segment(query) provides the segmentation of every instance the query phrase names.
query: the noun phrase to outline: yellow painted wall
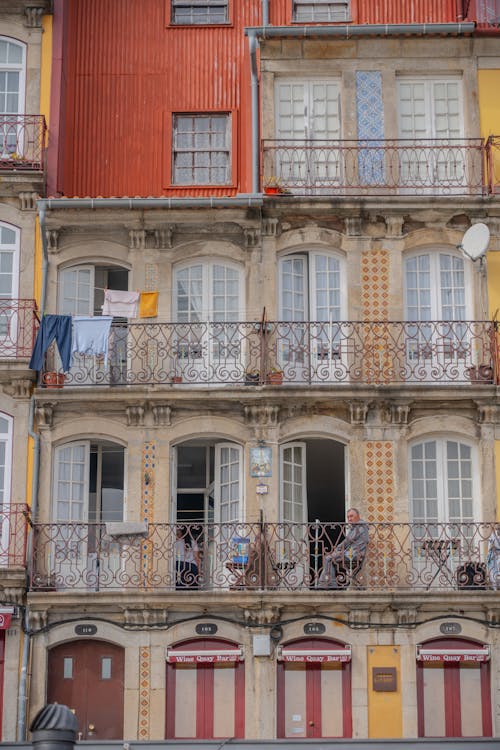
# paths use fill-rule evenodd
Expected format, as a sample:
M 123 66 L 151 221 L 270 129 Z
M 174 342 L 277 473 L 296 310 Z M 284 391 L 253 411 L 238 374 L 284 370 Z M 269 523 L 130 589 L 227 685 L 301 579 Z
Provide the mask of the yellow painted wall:
M 478 71 L 479 108 L 481 136 L 486 139 L 491 135 L 499 135 L 499 145 L 494 151 L 494 171 L 496 182 L 500 182 L 500 98 L 498 94 L 500 87 L 500 69 L 484 69 Z M 490 318 L 494 317 L 495 312 L 500 309 L 500 253 L 488 253 L 487 258 L 489 313 Z
M 42 17 L 42 28 L 41 65 L 40 100 L 40 114 L 45 116 L 47 127 L 49 126 L 50 110 L 50 96 L 51 82 L 52 60 L 52 16 L 46 15 Z
M 369 646 L 368 651 L 368 656 L 367 660 L 368 668 L 367 682 L 368 686 L 368 738 L 397 738 L 402 737 L 402 703 L 400 657 L 400 648 L 396 646 Z M 373 667 L 395 667 L 397 675 L 397 690 L 393 692 L 377 692 L 373 690 L 373 682 L 372 671 Z

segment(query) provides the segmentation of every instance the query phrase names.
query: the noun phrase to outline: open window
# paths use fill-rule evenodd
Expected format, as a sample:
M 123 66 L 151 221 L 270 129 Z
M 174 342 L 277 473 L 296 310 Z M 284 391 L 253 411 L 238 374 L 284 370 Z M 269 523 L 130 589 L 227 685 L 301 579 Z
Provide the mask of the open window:
M 15 161 L 25 155 L 25 143 L 24 132 L 20 116 L 24 113 L 25 105 L 25 84 L 26 46 L 16 40 L 0 35 L 0 162 Z
M 18 319 L 21 313 L 18 302 L 19 286 L 19 260 L 20 230 L 14 226 L 1 222 L 0 227 L 0 357 L 11 357 L 16 356 L 18 340 L 23 324 L 26 325 L 26 321 Z

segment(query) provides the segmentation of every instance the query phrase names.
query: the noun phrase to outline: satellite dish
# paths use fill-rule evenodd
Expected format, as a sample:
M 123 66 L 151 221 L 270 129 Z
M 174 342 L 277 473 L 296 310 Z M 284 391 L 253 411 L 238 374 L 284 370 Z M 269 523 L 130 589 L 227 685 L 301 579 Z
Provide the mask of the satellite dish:
M 487 249 L 489 243 L 490 233 L 488 227 L 483 223 L 478 223 L 471 226 L 465 233 L 463 237 L 462 242 L 458 247 L 473 261 L 483 257 Z

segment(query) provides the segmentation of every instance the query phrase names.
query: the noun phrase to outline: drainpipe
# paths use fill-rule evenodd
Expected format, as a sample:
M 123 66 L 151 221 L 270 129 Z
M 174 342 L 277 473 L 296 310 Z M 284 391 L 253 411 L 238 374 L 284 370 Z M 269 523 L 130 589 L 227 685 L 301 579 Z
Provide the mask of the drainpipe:
M 351 39 L 355 37 L 392 37 L 404 35 L 409 36 L 428 36 L 432 35 L 445 36 L 454 36 L 474 33 L 476 23 L 470 22 L 458 22 L 460 23 L 408 24 L 377 24 L 355 25 L 321 26 L 266 26 L 245 28 L 245 33 L 249 36 L 256 36 L 263 39 L 282 38 L 300 38 L 309 39 L 323 37 Z
M 21 664 L 21 670 L 18 699 L 18 719 L 17 742 L 23 742 L 26 738 L 26 723 L 28 695 L 27 694 L 28 676 L 31 648 L 31 638 L 29 634 L 29 616 L 27 605 L 24 610 L 24 637 Z M 33 440 L 33 449 L 34 453 L 31 494 L 31 517 L 36 518 L 38 502 L 38 484 L 40 461 L 40 436 L 34 429 L 34 398 L 32 394 L 29 409 L 28 434 Z M 33 548 L 33 528 L 30 524 L 28 532 L 26 556 L 28 581 L 30 580 Z
M 31 638 L 29 634 L 29 613 L 27 605 L 24 610 L 24 637 L 21 661 L 21 670 L 18 700 L 18 724 L 17 739 L 20 743 L 26 739 L 27 696 L 28 674 L 31 650 Z M 33 441 L 33 466 L 31 496 L 31 519 L 36 518 L 38 503 L 39 471 L 40 465 L 40 437 L 34 428 L 34 422 L 35 404 L 33 393 L 30 399 L 28 425 L 28 433 Z M 45 310 L 47 282 L 48 260 L 48 255 L 45 230 L 45 222 L 46 206 L 42 204 L 39 208 L 39 226 L 42 244 L 42 276 L 40 306 L 40 313 L 42 316 Z M 27 537 L 26 560 L 28 581 L 31 577 L 33 542 L 33 528 L 30 524 Z
M 265 26 L 269 25 L 269 0 L 262 0 L 262 22 L 263 26 Z
M 70 209 L 96 209 L 100 208 L 113 209 L 164 209 L 171 210 L 181 208 L 246 208 L 261 207 L 263 203 L 263 196 L 256 192 L 249 194 L 240 194 L 234 197 L 215 198 L 211 197 L 187 198 L 58 198 L 40 199 L 36 201 L 40 212 L 41 227 L 42 225 L 42 216 L 45 217 L 45 210 Z M 47 263 L 47 250 L 44 236 L 43 236 L 45 263 Z
M 258 193 L 260 180 L 259 169 L 259 90 L 257 58 L 258 40 L 256 35 L 249 33 L 249 45 L 251 68 L 251 143 L 252 165 L 252 193 Z

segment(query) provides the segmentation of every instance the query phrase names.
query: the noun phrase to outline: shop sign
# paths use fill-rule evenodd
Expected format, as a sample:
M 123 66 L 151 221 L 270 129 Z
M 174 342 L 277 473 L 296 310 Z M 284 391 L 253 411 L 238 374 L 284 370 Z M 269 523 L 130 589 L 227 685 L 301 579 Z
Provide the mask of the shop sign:
M 0 630 L 5 630 L 9 628 L 11 622 L 12 614 L 13 613 L 0 613 Z
M 392 692 L 397 691 L 397 671 L 395 667 L 372 667 L 372 682 L 373 690 L 377 692 Z

